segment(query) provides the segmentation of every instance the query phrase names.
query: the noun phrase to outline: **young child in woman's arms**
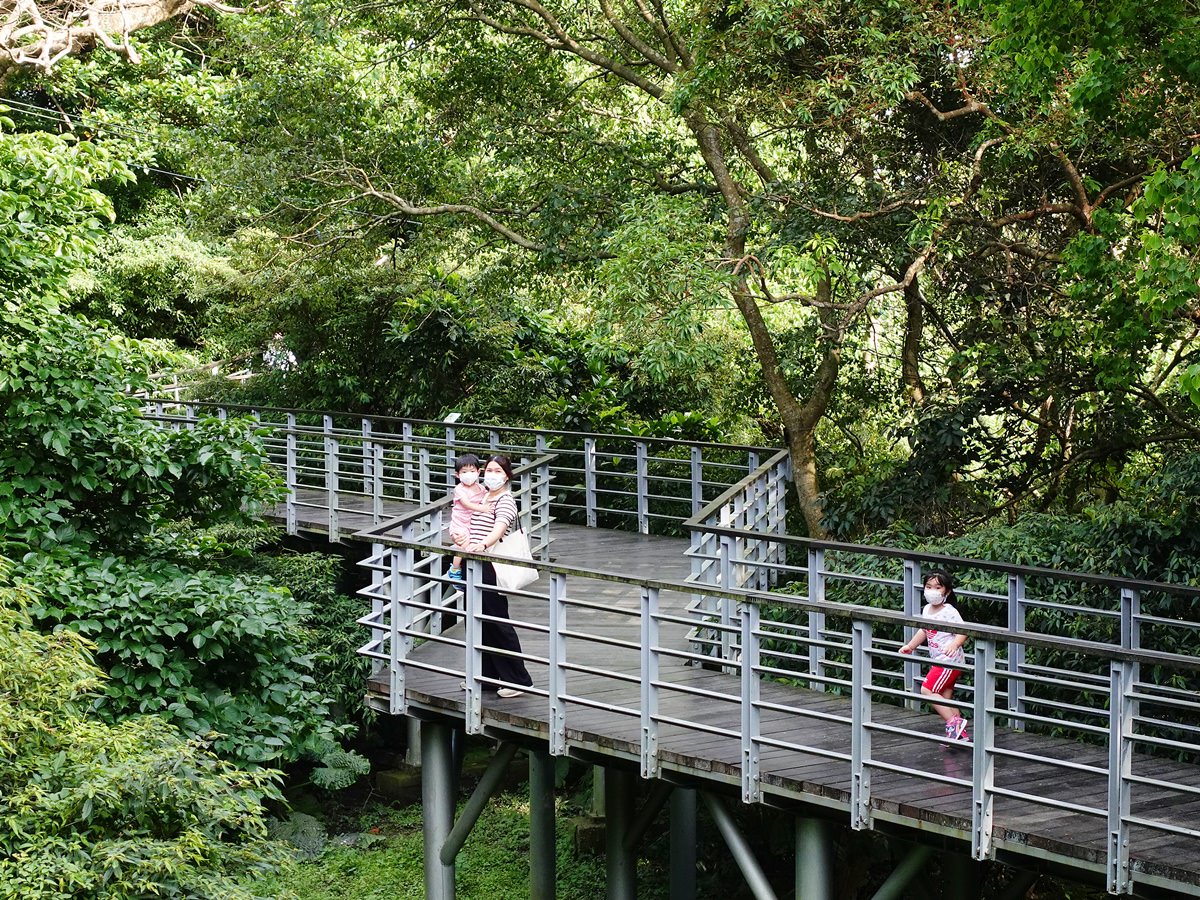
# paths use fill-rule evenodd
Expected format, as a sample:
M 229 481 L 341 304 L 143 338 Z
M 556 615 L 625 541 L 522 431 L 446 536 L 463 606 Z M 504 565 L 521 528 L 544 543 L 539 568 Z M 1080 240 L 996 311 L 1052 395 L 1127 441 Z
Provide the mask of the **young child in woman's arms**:
M 459 482 L 454 489 L 450 524 L 448 530 L 449 535 L 456 545 L 464 546 L 469 534 L 471 516 L 473 512 L 487 510 L 481 501 L 487 491 L 479 481 L 480 460 L 475 454 L 464 454 L 455 459 L 455 472 Z M 462 561 L 461 556 L 454 556 L 447 576 L 455 580 L 463 580 Z
M 934 663 L 930 668 L 921 687 L 922 695 L 950 700 L 961 669 L 940 665 L 941 662 L 962 663 L 966 660 L 963 648 L 967 636 L 945 631 L 925 628 L 918 630 L 911 640 L 898 649 L 901 654 L 910 654 L 923 643 L 928 643 L 930 657 Z M 925 577 L 923 585 L 924 606 L 921 617 L 938 620 L 948 625 L 961 624 L 963 619 L 954 606 L 948 601 L 954 598 L 953 582 L 949 575 L 935 570 Z M 944 721 L 946 738 L 951 741 L 970 741 L 966 721 L 955 707 L 942 705 L 934 701 L 930 704 Z

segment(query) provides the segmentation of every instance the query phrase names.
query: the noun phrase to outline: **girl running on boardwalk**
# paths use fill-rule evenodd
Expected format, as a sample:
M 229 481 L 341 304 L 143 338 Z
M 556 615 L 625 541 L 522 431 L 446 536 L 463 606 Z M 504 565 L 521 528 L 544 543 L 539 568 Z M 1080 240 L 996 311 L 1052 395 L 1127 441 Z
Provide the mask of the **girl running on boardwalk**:
M 928 643 L 929 654 L 934 664 L 930 668 L 921 687 L 922 695 L 950 700 L 961 670 L 939 664 L 945 662 L 962 664 L 965 660 L 963 648 L 967 636 L 946 631 L 924 628 L 918 630 L 909 641 L 900 648 L 901 654 L 910 654 L 923 643 Z M 924 606 L 921 617 L 937 620 L 950 626 L 964 622 L 961 616 L 949 601 L 954 598 L 953 581 L 949 575 L 939 570 L 927 574 L 923 583 Z M 966 721 L 956 708 L 932 702 L 932 707 L 944 721 L 946 739 L 953 741 L 970 741 Z

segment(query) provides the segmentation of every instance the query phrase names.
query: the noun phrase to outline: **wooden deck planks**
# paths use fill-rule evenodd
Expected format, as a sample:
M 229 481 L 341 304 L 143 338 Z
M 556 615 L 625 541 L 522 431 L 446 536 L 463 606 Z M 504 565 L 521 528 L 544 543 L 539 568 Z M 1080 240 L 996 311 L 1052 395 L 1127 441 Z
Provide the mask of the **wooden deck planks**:
M 569 701 L 566 722 L 568 744 L 633 760 L 640 753 L 640 685 L 607 677 L 610 672 L 638 677 L 639 595 L 636 587 L 574 576 L 567 581 L 567 596 L 604 605 L 602 610 L 567 606 L 567 627 L 581 636 L 568 638 L 569 659 L 595 670 L 568 674 L 568 694 L 622 708 L 623 714 Z M 966 837 L 971 830 L 972 749 L 968 746 L 943 747 L 940 741 L 941 721 L 932 711 L 874 704 L 872 722 L 926 735 L 928 739 L 876 730 L 873 734 L 873 755 L 896 770 L 872 769 L 872 809 L 896 818 L 932 825 Z M 781 796 L 846 806 L 850 796 L 850 763 L 818 755 L 811 750 L 850 754 L 850 703 L 847 697 L 773 683 L 760 684 L 762 700 L 798 711 L 762 710 L 762 734 L 789 747 L 760 746 L 759 758 L 764 788 Z M 1001 731 L 998 746 L 1046 757 L 1042 760 L 996 758 L 996 785 L 1054 800 L 1103 807 L 1107 801 L 1106 777 L 1053 765 L 1059 759 L 1106 768 L 1105 750 L 1040 735 Z M 634 577 L 684 580 L 691 571 L 684 540 L 555 524 L 552 556 L 559 564 L 617 572 Z M 1095 865 L 1102 862 L 1107 835 L 1104 819 L 1023 799 L 999 797 L 995 804 L 997 840 L 1012 848 L 1028 847 Z M 660 715 L 739 733 L 739 677 L 716 668 L 699 668 L 666 656 L 661 665 Z M 741 777 L 741 747 L 738 738 L 663 722 L 659 728 L 660 762 L 685 773 L 735 784 Z M 1136 825 L 1133 854 L 1135 869 L 1200 887 L 1200 847 L 1194 839 Z M 509 700 L 483 695 L 484 723 L 548 740 L 548 698 L 531 693 Z M 458 685 L 461 677 L 409 668 L 406 693 L 414 706 L 461 720 L 464 696 Z M 1134 814 L 1189 827 L 1200 821 L 1200 800 L 1169 788 L 1135 786 Z M 543 597 L 511 597 L 510 609 L 527 657 L 548 658 L 548 636 L 521 623 L 547 624 L 547 600 Z M 460 645 L 430 640 L 415 652 L 415 658 L 458 674 L 463 670 L 462 624 L 446 635 Z M 1180 784 L 1200 785 L 1200 768 L 1138 756 L 1134 772 Z M 687 627 L 665 622 L 661 630 L 662 647 L 684 649 Z M 659 608 L 682 616 L 688 595 L 663 591 Z M 544 662 L 529 665 L 536 687 L 544 691 L 549 680 Z M 386 696 L 387 679 L 375 676 L 369 690 Z M 628 648 L 588 640 L 592 635 L 625 641 Z M 721 694 L 721 698 L 685 694 L 684 687 Z M 316 532 L 328 518 L 304 515 Z M 833 722 L 801 714 L 815 711 L 839 718 Z M 545 577 L 528 591 L 546 593 Z M 355 515 L 342 509 L 343 527 Z M 961 780 L 963 784 L 947 783 L 928 776 Z

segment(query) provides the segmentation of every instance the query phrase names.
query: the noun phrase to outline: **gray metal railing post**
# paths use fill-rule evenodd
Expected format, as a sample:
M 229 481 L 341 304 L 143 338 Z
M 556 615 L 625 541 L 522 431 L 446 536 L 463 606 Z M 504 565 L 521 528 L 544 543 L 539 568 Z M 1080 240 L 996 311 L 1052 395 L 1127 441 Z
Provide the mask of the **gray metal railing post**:
M 413 445 L 413 429 L 411 424 L 406 422 L 402 426 L 402 455 L 401 474 L 403 485 L 403 491 L 402 496 L 405 501 L 410 501 L 414 498 L 413 481 L 413 457 L 412 453 Z
M 991 859 L 994 816 L 995 757 L 994 751 L 996 732 L 995 719 L 991 711 L 995 706 L 997 678 L 994 663 L 996 655 L 996 643 L 990 640 L 977 640 L 974 649 L 974 677 L 973 726 L 974 736 L 972 781 L 972 857 L 977 860 Z
M 501 445 L 500 432 L 495 429 L 489 430 L 489 447 L 493 454 L 498 453 Z
M 641 645 L 640 649 L 641 695 L 640 723 L 641 727 L 641 778 L 653 779 L 661 776 L 658 741 L 659 681 L 659 654 L 658 588 L 644 586 L 641 590 L 640 613 Z
M 587 527 L 593 528 L 597 527 L 597 480 L 596 457 L 596 441 L 592 438 L 584 438 L 584 453 L 585 519 Z
M 339 527 L 339 480 L 340 460 L 339 443 L 333 433 L 333 421 L 331 416 L 325 415 L 323 419 L 323 427 L 325 459 L 325 481 L 329 538 L 330 542 L 340 542 Z
M 732 618 L 729 599 L 719 596 L 716 600 L 719 609 L 720 635 L 720 660 L 727 661 L 731 660 L 733 645 L 733 636 L 731 632 Z M 719 546 L 720 565 L 719 586 L 727 591 L 733 591 L 732 555 L 734 551 L 734 538 L 729 535 L 721 535 Z
M 422 447 L 418 449 L 418 468 L 417 501 L 422 506 L 428 505 L 430 501 L 430 453 L 428 448 Z
M 464 591 L 465 595 L 465 642 L 464 666 L 466 690 L 465 731 L 469 734 L 479 734 L 482 730 L 482 686 L 477 679 L 482 671 L 482 562 L 470 559 L 466 564 Z
M 372 488 L 373 505 L 372 507 L 373 521 L 376 525 L 383 520 L 385 447 L 382 443 L 374 443 L 373 452 L 374 457 L 372 469 L 374 478 Z
M 1008 674 L 1006 691 L 1008 708 L 1013 717 L 1009 723 L 1010 727 L 1022 731 L 1025 725 L 1021 717 L 1025 710 L 1025 684 L 1022 674 L 1025 664 L 1026 652 L 1025 643 L 1018 641 L 1010 641 L 1007 646 L 1008 662 Z M 1010 632 L 1019 635 L 1025 631 L 1025 603 L 1026 585 L 1024 576 L 1017 574 L 1008 577 L 1008 627 Z
M 375 620 L 372 630 L 372 637 L 376 637 L 376 629 L 380 627 L 380 622 L 386 603 L 380 596 L 386 580 L 384 573 L 377 568 L 371 568 L 371 594 L 372 614 Z M 377 558 L 382 562 L 390 553 L 382 543 L 372 543 L 372 558 Z M 371 658 L 370 664 L 373 675 L 379 673 L 383 667 L 383 662 L 376 658 Z
M 287 494 L 285 504 L 286 532 L 291 535 L 298 534 L 297 511 L 297 449 L 296 416 L 290 412 L 287 416 L 287 431 L 285 441 L 286 446 L 285 457 L 285 482 Z
M 558 756 L 566 754 L 567 669 L 566 646 L 567 613 L 566 604 L 567 577 L 560 573 L 552 573 L 549 588 L 548 690 L 550 706 L 549 737 L 550 754 Z
M 454 469 L 455 453 L 454 447 L 456 434 L 454 427 L 448 425 L 445 429 L 444 436 L 446 467 L 446 482 L 449 487 L 453 487 L 455 483 Z
M 745 531 L 747 524 L 745 520 L 746 507 L 744 493 L 739 493 L 732 498 L 729 508 L 730 512 L 727 526 Z M 748 542 L 744 534 L 729 538 L 732 544 L 731 555 L 731 561 L 739 568 L 743 568 L 743 562 L 749 555 L 747 551 Z M 737 577 L 737 570 L 731 564 L 724 582 L 725 588 L 729 590 L 741 590 L 744 586 L 741 578 Z
M 920 564 L 912 560 L 905 560 L 903 568 L 903 589 L 902 608 L 905 615 L 914 617 L 919 616 L 923 608 L 920 589 Z M 920 664 L 909 656 L 903 663 L 904 692 L 912 692 L 915 684 L 920 676 Z M 905 642 L 910 641 L 918 629 L 910 625 L 905 625 L 903 631 Z M 920 708 L 920 702 L 915 694 L 910 698 L 905 700 L 905 706 L 910 709 Z
M 197 418 L 196 408 L 194 404 L 189 403 L 184 405 L 184 416 L 186 424 L 186 428 L 190 430 L 194 429 L 196 424 Z
M 1122 588 L 1120 597 L 1121 623 L 1121 646 L 1126 649 L 1141 650 L 1141 592 L 1133 589 Z M 1140 663 L 1128 663 L 1131 683 L 1135 684 L 1141 680 Z M 1140 702 L 1133 701 L 1132 712 L 1135 717 L 1140 714 Z
M 649 534 L 649 487 L 648 464 L 648 447 L 646 443 L 638 440 L 635 444 L 636 462 L 636 500 L 638 529 L 641 534 Z
M 1130 867 L 1130 838 L 1128 822 L 1131 806 L 1131 785 L 1133 746 L 1132 740 L 1134 721 L 1131 672 L 1128 663 L 1113 659 L 1110 664 L 1110 703 L 1107 824 L 1108 832 L 1107 859 L 1108 891 L 1112 893 L 1132 893 L 1133 886 Z
M 691 515 L 695 516 L 704 507 L 704 489 L 703 478 L 704 468 L 701 448 L 697 446 L 691 446 L 689 453 L 690 458 L 691 502 Z
M 862 830 L 871 828 L 871 773 L 870 764 L 872 757 L 871 734 L 869 726 L 871 719 L 871 660 L 872 628 L 870 622 L 856 621 L 852 624 L 852 688 L 851 695 L 852 717 L 851 750 L 851 788 L 850 809 L 852 830 Z
M 811 612 L 807 614 L 808 632 L 808 670 L 811 677 L 819 678 L 824 675 L 825 648 L 822 644 L 826 623 L 825 613 Z M 824 572 L 825 560 L 824 551 L 820 549 L 808 549 L 807 595 L 810 601 L 825 601 L 826 586 Z M 824 691 L 826 687 L 823 681 L 810 681 L 809 689 Z
M 770 547 L 766 536 L 770 533 L 768 517 L 768 491 L 765 479 L 769 479 L 769 473 L 764 473 L 762 481 L 757 482 L 754 486 L 755 493 L 754 504 L 754 523 L 753 528 L 759 535 L 756 541 L 754 557 L 756 564 L 756 577 L 755 582 L 758 590 L 766 590 L 769 586 L 768 570 L 763 564 L 769 559 Z
M 225 407 L 221 407 L 217 409 L 217 418 L 221 421 L 226 421 L 228 417 L 228 412 Z
M 760 609 L 757 603 L 743 601 L 739 605 L 741 632 L 741 671 L 740 675 L 741 697 L 740 707 L 741 733 L 741 779 L 743 803 L 756 803 L 762 801 L 759 740 L 761 733 L 761 711 L 759 707 L 761 682 L 759 678 L 760 650 L 759 637 Z
M 407 573 L 412 571 L 413 553 L 412 548 L 392 548 L 389 554 L 390 602 L 389 633 L 389 712 L 393 715 L 405 714 L 407 710 L 405 690 L 405 669 L 403 664 L 412 645 L 412 637 L 406 633 L 411 629 L 413 619 L 411 606 L 401 599 L 412 599 L 412 577 Z M 411 528 L 406 527 L 405 539 L 411 539 Z
M 381 521 L 382 503 L 381 489 L 382 483 L 382 476 L 378 470 L 380 445 L 376 444 L 372 438 L 372 423 L 370 419 L 364 417 L 361 421 L 362 441 L 361 453 L 362 457 L 362 470 L 363 492 L 370 500 L 373 524 L 377 524 Z

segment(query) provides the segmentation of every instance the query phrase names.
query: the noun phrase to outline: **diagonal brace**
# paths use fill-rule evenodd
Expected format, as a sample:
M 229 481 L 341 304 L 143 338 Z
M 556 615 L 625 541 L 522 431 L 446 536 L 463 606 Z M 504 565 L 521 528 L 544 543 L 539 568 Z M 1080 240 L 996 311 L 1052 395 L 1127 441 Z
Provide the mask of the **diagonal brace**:
M 499 790 L 506 771 L 519 749 L 517 743 L 505 742 L 500 745 L 464 808 L 458 820 L 451 830 L 439 853 L 440 859 L 445 866 L 452 864 L 492 796 Z

